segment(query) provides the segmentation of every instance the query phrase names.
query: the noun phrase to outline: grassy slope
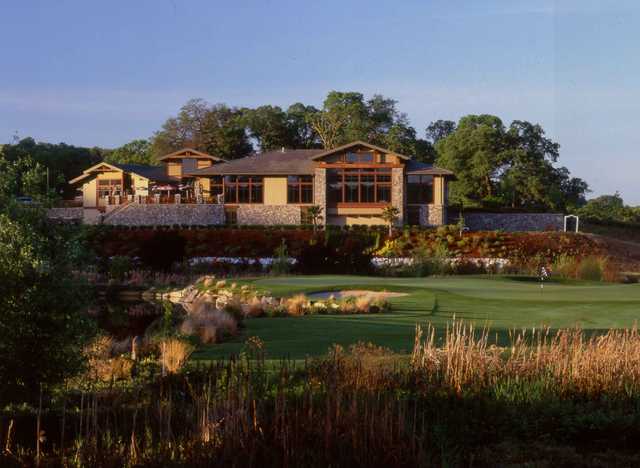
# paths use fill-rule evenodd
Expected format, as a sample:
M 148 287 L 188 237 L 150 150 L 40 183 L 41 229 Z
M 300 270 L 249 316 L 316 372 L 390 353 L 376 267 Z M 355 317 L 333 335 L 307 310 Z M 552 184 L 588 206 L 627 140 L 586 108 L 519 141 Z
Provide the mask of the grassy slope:
M 397 278 L 343 276 L 301 276 L 295 277 L 260 279 L 253 282 L 256 286 L 267 289 L 278 297 L 298 292 L 308 292 L 347 288 L 363 288 L 407 292 L 408 296 L 393 298 L 393 313 L 377 315 L 335 316 L 320 315 L 295 318 L 267 318 L 247 320 L 242 334 L 236 341 L 203 348 L 194 357 L 198 359 L 207 359 L 239 352 L 248 336 L 258 336 L 265 342 L 268 355 L 273 358 L 288 356 L 295 359 L 326 352 L 332 343 L 346 345 L 362 340 L 389 347 L 399 352 L 410 352 L 416 323 L 431 323 L 442 331 L 454 317 L 475 322 L 479 326 L 490 325 L 503 345 L 508 343 L 508 329 L 539 326 L 545 324 L 554 328 L 569 327 L 580 324 L 583 328 L 596 331 L 611 328 L 633 326 L 640 315 L 640 285 L 625 285 L 593 283 L 547 283 L 541 293 L 538 282 L 500 277 Z M 433 314 L 435 297 L 438 303 L 437 311 Z

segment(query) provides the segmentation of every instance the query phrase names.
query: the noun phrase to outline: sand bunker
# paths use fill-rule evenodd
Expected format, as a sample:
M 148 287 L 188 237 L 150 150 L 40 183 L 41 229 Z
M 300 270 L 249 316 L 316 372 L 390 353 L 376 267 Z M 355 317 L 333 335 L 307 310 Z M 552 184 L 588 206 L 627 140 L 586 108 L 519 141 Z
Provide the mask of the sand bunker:
M 392 292 L 386 291 L 356 290 L 344 290 L 340 291 L 327 291 L 308 294 L 307 297 L 312 300 L 321 300 L 328 299 L 331 295 L 336 299 L 343 299 L 349 297 L 371 296 L 371 297 L 384 299 L 389 298 L 406 296 L 407 293 Z

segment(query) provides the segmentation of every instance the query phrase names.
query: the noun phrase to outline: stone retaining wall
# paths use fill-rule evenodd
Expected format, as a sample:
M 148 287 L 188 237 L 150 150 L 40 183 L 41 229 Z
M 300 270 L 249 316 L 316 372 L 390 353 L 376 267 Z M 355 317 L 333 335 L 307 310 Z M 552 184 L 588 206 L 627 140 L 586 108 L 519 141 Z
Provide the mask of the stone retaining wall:
M 48 218 L 60 221 L 79 221 L 83 219 L 83 207 L 62 207 L 60 208 L 52 208 L 48 209 L 47 214 Z
M 512 232 L 535 231 L 562 230 L 564 225 L 564 218 L 563 214 L 553 213 L 484 213 L 464 213 L 465 224 L 471 231 L 483 231 L 500 230 Z M 449 221 L 455 223 L 455 218 Z
M 239 225 L 297 225 L 301 224 L 301 210 L 299 206 L 291 205 L 239 205 L 237 209 L 237 220 Z
M 192 226 L 199 226 L 220 225 L 225 223 L 224 206 L 213 204 L 173 204 L 159 205 L 131 203 L 123 208 L 105 216 L 103 222 L 108 225 L 129 226 L 171 226 L 175 225 Z

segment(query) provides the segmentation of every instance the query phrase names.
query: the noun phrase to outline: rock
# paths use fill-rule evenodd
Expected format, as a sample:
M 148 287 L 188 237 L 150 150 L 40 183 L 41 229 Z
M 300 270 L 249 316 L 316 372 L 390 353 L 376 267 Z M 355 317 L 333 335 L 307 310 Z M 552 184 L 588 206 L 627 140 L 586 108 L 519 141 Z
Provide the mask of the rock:
M 215 307 L 218 309 L 224 309 L 228 303 L 228 297 L 226 296 L 218 296 L 215 302 Z

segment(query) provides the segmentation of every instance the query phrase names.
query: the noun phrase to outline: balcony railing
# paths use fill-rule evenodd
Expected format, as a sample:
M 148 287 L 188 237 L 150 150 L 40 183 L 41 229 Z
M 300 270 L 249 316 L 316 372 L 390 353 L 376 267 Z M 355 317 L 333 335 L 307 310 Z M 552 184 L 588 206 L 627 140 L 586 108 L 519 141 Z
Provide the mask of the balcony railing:
M 215 196 L 211 197 L 204 196 L 200 197 L 188 196 L 177 194 L 168 194 L 163 195 L 159 194 L 144 196 L 140 195 L 110 196 L 100 197 L 100 206 L 116 206 L 129 203 L 146 204 L 222 204 L 224 201 Z

